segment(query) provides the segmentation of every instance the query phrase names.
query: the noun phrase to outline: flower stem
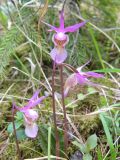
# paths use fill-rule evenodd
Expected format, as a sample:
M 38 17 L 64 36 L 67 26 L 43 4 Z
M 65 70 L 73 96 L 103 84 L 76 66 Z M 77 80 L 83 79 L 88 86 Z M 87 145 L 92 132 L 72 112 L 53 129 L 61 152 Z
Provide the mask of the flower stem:
M 14 105 L 13 107 L 12 114 L 12 118 L 13 128 L 15 139 L 17 151 L 18 156 L 18 160 L 23 160 L 21 156 L 19 145 L 17 137 L 15 125 L 14 118 Z
M 61 88 L 62 102 L 63 110 L 64 118 L 64 122 L 63 126 L 64 130 L 64 139 L 65 153 L 66 153 L 68 145 L 68 138 L 67 134 L 68 128 L 66 114 L 66 110 L 64 102 L 64 90 L 63 77 L 63 67 L 61 63 L 60 68 L 60 76 L 61 84 Z
M 60 149 L 59 142 L 59 136 L 57 127 L 56 114 L 55 101 L 55 83 L 54 85 L 55 79 L 55 62 L 53 62 L 53 66 L 52 77 L 52 98 L 53 106 L 52 104 L 53 108 L 53 114 L 54 122 L 55 132 L 56 146 L 56 156 L 59 157 L 60 156 L 59 149 L 60 151 L 59 147 Z

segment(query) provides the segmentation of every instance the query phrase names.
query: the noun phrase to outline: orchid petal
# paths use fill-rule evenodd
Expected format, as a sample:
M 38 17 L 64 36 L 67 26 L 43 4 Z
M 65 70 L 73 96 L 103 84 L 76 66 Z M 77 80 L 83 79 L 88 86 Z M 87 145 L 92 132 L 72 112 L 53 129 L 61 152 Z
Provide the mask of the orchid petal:
M 36 91 L 30 99 L 28 103 L 27 102 L 27 106 L 28 106 L 36 100 L 39 94 L 40 90 L 40 89 Z
M 77 80 L 80 85 L 84 85 L 86 82 L 86 78 L 82 75 L 80 73 L 76 73 Z
M 25 106 L 21 108 L 20 107 L 20 111 L 25 112 L 27 112 L 25 111 L 34 107 L 43 101 L 46 97 L 47 96 L 43 96 L 39 98 L 33 101 L 33 103 L 31 100 L 31 103 L 29 103 Z
M 62 31 L 64 28 L 64 14 L 63 9 L 60 13 L 60 27 L 59 27 Z
M 90 63 L 91 59 L 90 60 L 86 62 L 86 63 L 79 67 L 77 69 L 78 72 L 81 72 L 82 69 Z
M 76 75 L 77 74 L 73 74 L 69 76 L 66 81 L 64 87 L 64 96 L 66 97 L 69 91 L 69 89 L 76 86 L 78 82 Z
M 60 64 L 64 62 L 67 57 L 67 53 L 65 49 L 66 48 L 58 48 L 56 47 L 53 49 L 52 50 L 50 53 L 51 58 L 58 64 Z
M 33 125 L 26 124 L 28 125 L 25 125 L 25 133 L 28 137 L 33 138 L 35 138 L 37 135 L 38 131 L 38 127 L 36 123 L 31 124 Z
M 94 87 L 99 87 L 99 84 L 92 82 L 87 79 L 86 82 L 86 84 Z
M 16 109 L 20 111 L 25 113 L 26 111 L 34 107 L 40 103 L 41 103 L 41 101 L 45 99 L 47 96 L 43 96 L 41 97 L 36 100 L 32 102 L 33 101 L 30 102 L 25 106 L 21 108 L 15 105 L 14 106 Z
M 58 30 L 58 28 L 47 23 L 43 21 L 40 21 L 49 27 L 52 28 L 48 31 L 53 31 L 53 30 L 57 32 Z
M 76 74 L 71 74 L 67 79 L 65 83 L 65 87 L 70 87 L 70 88 L 75 86 L 76 84 L 77 86 L 77 79 Z
M 66 87 L 64 90 L 64 97 L 66 97 L 67 96 L 70 89 L 70 87 Z
M 36 91 L 30 99 L 30 101 L 33 100 L 35 100 L 39 94 L 40 93 L 40 89 Z
M 64 33 L 69 32 L 74 32 L 86 24 L 87 21 L 83 21 L 83 22 L 77 24 L 67 27 L 64 29 Z
M 101 78 L 105 77 L 104 76 L 103 74 L 99 74 L 94 72 L 85 72 L 85 75 L 88 77 Z

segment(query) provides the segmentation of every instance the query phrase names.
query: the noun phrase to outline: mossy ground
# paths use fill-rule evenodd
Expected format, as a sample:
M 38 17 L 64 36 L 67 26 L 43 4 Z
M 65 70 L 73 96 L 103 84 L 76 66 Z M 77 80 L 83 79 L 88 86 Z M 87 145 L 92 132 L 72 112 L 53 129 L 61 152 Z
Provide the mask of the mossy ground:
M 68 106 L 67 110 L 68 114 L 72 115 L 76 115 L 73 117 L 71 117 L 73 123 L 74 123 L 82 137 L 84 141 L 86 140 L 88 136 L 94 133 L 96 133 L 98 137 L 103 135 L 103 133 L 101 133 L 102 127 L 102 125 L 98 115 L 95 115 L 89 116 L 85 114 L 90 113 L 95 111 L 99 108 L 106 105 L 106 101 L 104 96 L 100 96 L 100 90 L 96 88 L 94 93 L 89 95 L 83 99 L 78 101 L 75 105 L 69 108 Z M 28 138 L 21 141 L 19 141 L 21 152 L 24 158 L 34 157 L 38 157 L 44 155 L 45 155 L 45 151 L 43 151 L 44 145 L 47 144 L 47 130 L 45 129 L 41 130 L 39 127 L 39 131 L 37 138 L 32 140 Z M 2 160 L 8 160 L 17 159 L 15 143 L 15 140 L 13 135 L 9 135 L 5 129 L 2 134 L 1 142 L 1 146 L 5 146 L 4 150 L 1 155 Z M 44 105 L 39 106 L 38 109 L 39 113 L 39 117 L 38 124 L 39 126 L 47 124 L 50 125 L 53 123 L 52 110 L 52 103 L 51 98 L 47 98 L 49 99 L 46 99 Z M 0 127 L 2 131 L 3 130 L 5 125 L 7 126 L 11 121 L 11 117 L 12 111 L 11 113 L 12 105 L 12 99 L 10 96 L 8 101 L 5 97 L 4 101 L 7 101 L 0 104 L 2 113 L 0 117 L 1 119 L 1 123 Z M 77 95 L 81 93 L 84 95 L 88 93 L 89 88 L 94 88 L 92 87 L 82 86 L 84 87 L 77 87 L 77 91 L 76 89 L 72 89 L 72 92 L 69 93 L 69 95 L 66 100 L 66 105 L 71 102 L 75 100 Z M 14 95 L 18 97 L 23 97 L 21 96 L 25 94 L 26 84 L 28 83 L 24 82 L 20 82 L 15 84 L 13 89 L 11 90 L 7 96 Z M 11 84 L 11 82 L 4 82 L 2 88 L 3 88 L 1 93 L 5 93 L 4 92 Z M 107 85 L 113 87 L 114 84 L 111 81 L 107 80 Z M 21 100 L 18 98 L 17 103 L 22 103 L 24 104 L 26 100 Z M 63 120 L 62 116 L 58 116 L 58 120 L 60 124 Z M 72 150 L 69 147 L 68 152 L 69 153 L 73 153 L 74 149 L 74 146 Z M 99 81 L 100 84 L 101 82 L 104 86 L 106 83 L 104 84 L 103 80 Z M 109 100 L 112 105 L 113 100 L 109 99 Z M 8 143 L 5 145 L 7 139 L 9 139 Z M 29 98 L 31 95 L 30 90 L 29 94 Z M 111 92 L 110 92 L 109 94 L 115 94 Z M 71 93 L 75 93 L 74 95 Z M 43 138 L 43 134 L 45 137 Z M 40 141 L 43 139 L 45 140 Z M 24 126 L 21 127 L 24 128 Z

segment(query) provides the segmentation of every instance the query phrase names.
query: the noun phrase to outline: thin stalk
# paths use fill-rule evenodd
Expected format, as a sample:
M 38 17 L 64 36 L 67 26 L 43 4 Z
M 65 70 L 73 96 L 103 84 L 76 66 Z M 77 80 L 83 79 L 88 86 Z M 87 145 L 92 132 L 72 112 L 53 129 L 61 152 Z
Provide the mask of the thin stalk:
M 64 100 L 64 90 L 63 77 L 63 67 L 64 66 L 60 65 L 60 74 L 61 88 L 62 101 L 63 113 L 64 117 L 64 121 L 62 122 L 64 122 L 63 126 L 64 130 L 64 139 L 65 153 L 66 153 L 68 145 L 68 139 L 67 132 L 68 128 L 66 114 L 66 110 Z
M 17 137 L 15 125 L 14 118 L 14 105 L 13 107 L 12 114 L 12 118 L 13 128 L 15 139 L 17 151 L 18 156 L 18 160 L 23 160 L 21 156 L 19 145 Z
M 51 127 L 49 127 L 48 130 L 48 160 L 52 160 L 50 159 L 51 153 Z
M 59 136 L 57 127 L 56 114 L 55 101 L 55 83 L 54 85 L 55 79 L 55 62 L 53 62 L 53 66 L 52 77 L 52 99 L 53 105 L 52 103 L 53 109 L 53 116 L 54 122 L 55 132 L 56 146 L 56 156 L 59 157 L 60 153 L 59 154 L 60 149 L 58 148 L 60 148 L 59 143 Z

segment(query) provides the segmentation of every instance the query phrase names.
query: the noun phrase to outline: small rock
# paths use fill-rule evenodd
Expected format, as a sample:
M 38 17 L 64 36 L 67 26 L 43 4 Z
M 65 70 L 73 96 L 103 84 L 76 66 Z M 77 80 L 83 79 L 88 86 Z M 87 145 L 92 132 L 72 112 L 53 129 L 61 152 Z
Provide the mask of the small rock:
M 83 155 L 79 150 L 75 152 L 70 158 L 70 160 L 83 160 Z

